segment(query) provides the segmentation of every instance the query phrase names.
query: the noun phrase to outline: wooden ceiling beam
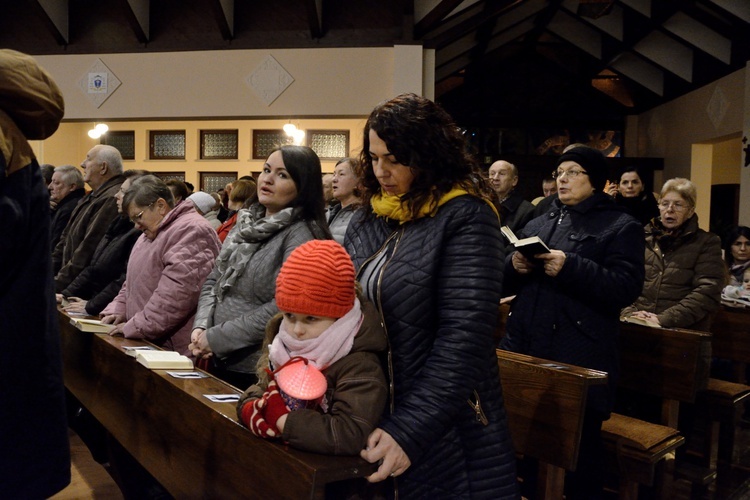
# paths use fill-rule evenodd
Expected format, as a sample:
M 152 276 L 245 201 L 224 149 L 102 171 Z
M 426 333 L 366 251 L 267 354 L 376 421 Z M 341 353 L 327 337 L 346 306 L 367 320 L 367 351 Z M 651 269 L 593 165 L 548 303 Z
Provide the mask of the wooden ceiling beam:
M 322 38 L 324 33 L 323 28 L 323 0 L 305 0 L 305 4 L 308 18 L 308 22 L 310 30 L 311 38 L 316 39 Z
M 130 25 L 140 43 L 148 43 L 150 40 L 150 0 L 125 0 L 126 8 L 124 9 Z
M 69 4 L 68 0 L 37 0 L 33 3 L 40 8 L 39 9 L 45 22 L 56 41 L 61 45 L 69 45 Z
M 226 40 L 233 40 L 235 35 L 234 30 L 235 0 L 208 0 L 213 12 L 223 39 Z
M 420 39 L 440 24 L 443 20 L 448 15 L 464 1 L 462 0 L 442 0 L 428 13 L 419 21 L 414 25 L 414 36 L 416 39 Z

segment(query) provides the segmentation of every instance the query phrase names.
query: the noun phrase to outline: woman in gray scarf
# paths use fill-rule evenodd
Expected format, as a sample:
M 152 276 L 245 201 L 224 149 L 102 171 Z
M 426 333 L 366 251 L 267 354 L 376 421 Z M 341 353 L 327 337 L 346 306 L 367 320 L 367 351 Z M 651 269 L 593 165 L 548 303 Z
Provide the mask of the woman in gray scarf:
M 237 223 L 227 237 L 214 267 L 203 286 L 191 337 L 190 349 L 197 358 L 209 358 L 213 360 L 212 371 L 222 379 L 240 388 L 245 388 L 256 382 L 255 369 L 260 352 L 266 324 L 278 311 L 274 298 L 276 277 L 284 261 L 296 247 L 312 239 L 331 239 L 325 221 L 320 160 L 311 148 L 299 146 L 284 146 L 271 153 L 265 163 L 257 184 L 258 202 L 238 213 Z

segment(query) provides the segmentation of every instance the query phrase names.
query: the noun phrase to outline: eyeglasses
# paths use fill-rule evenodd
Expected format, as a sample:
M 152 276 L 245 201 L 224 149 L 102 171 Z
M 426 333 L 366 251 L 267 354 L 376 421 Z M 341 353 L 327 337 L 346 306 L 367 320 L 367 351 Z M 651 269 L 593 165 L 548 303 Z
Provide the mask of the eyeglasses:
M 142 217 L 146 210 L 148 210 L 153 205 L 153 201 L 143 210 L 139 213 L 133 217 L 129 218 L 133 224 L 135 224 L 139 223 Z
M 551 175 L 555 179 L 561 178 L 564 175 L 571 179 L 576 179 L 580 174 L 588 175 L 587 171 L 571 169 L 569 170 L 559 170 L 553 171 Z
M 667 210 L 671 208 L 676 212 L 681 212 L 687 210 L 689 207 L 685 204 L 681 202 L 677 201 L 678 202 L 661 201 L 659 204 L 659 208 L 662 210 Z

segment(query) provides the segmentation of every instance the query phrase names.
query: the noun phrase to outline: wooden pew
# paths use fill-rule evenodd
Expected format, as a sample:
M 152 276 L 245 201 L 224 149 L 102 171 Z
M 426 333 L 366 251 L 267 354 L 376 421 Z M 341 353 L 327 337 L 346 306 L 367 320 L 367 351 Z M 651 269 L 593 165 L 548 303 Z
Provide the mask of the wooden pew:
M 618 385 L 637 392 L 658 396 L 662 401 L 661 424 L 677 429 L 680 402 L 694 403 L 698 392 L 706 388 L 708 384 L 711 358 L 711 334 L 681 329 L 655 328 L 624 322 L 621 323 L 620 344 L 621 373 Z
M 201 379 L 178 379 L 170 376 L 163 370 L 150 370 L 140 365 L 121 348 L 127 345 L 147 345 L 143 342 L 79 331 L 69 323 L 69 315 L 59 311 L 65 385 L 121 445 L 176 498 L 325 498 L 325 484 L 370 475 L 377 467 L 357 457 L 338 457 L 302 452 L 280 444 L 255 437 L 236 420 L 235 403 L 213 403 L 204 394 L 236 394 L 242 391 L 211 376 Z
M 576 467 L 587 396 L 590 387 L 607 383 L 606 373 L 524 355 L 498 349 L 497 354 L 504 399 L 512 441 L 517 453 L 538 459 L 540 463 L 538 487 L 538 498 L 558 499 L 563 497 L 565 471 L 574 471 Z
M 722 305 L 712 321 L 712 342 L 713 356 L 730 360 L 733 364 L 734 379 L 731 381 L 747 385 L 747 367 L 750 362 L 750 310 L 727 307 Z
M 681 329 L 655 328 L 623 322 L 621 326 L 620 344 L 621 374 L 618 385 L 638 393 L 649 394 L 657 397 L 662 401 L 661 424 L 667 427 L 677 429 L 680 402 L 695 403 L 699 393 L 708 386 L 711 357 L 711 334 Z M 683 468 L 679 463 L 676 467 L 678 475 L 692 482 L 696 490 L 703 488 L 717 476 L 714 471 L 687 466 Z M 657 475 L 664 478 L 664 471 L 651 468 L 652 480 L 657 480 Z M 662 496 L 669 496 L 669 491 L 662 491 Z M 631 497 L 635 494 L 631 491 L 627 496 Z
M 735 442 L 737 429 L 746 404 L 750 399 L 750 388 L 747 384 L 746 372 L 750 357 L 750 310 L 733 308 L 722 305 L 712 321 L 712 356 L 731 361 L 733 375 L 730 381 L 713 378 L 709 379 L 708 387 L 698 395 L 699 410 L 710 423 L 706 430 L 705 463 L 709 466 L 720 470 L 719 477 L 721 488 L 726 482 L 723 478 L 731 474 L 731 468 L 738 463 L 738 451 Z

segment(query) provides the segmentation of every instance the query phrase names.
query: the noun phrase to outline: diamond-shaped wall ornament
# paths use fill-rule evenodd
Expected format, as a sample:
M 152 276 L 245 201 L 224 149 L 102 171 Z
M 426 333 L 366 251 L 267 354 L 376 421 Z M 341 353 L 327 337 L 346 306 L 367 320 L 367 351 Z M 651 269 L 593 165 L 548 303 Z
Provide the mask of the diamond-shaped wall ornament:
M 81 78 L 78 82 L 80 88 L 91 102 L 98 108 L 119 88 L 121 82 L 114 74 L 98 57 L 97 60 Z
M 279 64 L 277 60 L 269 54 L 264 61 L 249 75 L 246 78 L 247 84 L 252 88 L 259 98 L 269 106 L 294 82 L 294 78 Z
M 707 106 L 706 110 L 709 117 L 714 126 L 717 131 L 725 116 L 730 104 L 720 86 L 717 85 L 713 94 Z

